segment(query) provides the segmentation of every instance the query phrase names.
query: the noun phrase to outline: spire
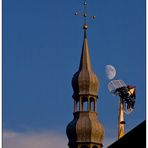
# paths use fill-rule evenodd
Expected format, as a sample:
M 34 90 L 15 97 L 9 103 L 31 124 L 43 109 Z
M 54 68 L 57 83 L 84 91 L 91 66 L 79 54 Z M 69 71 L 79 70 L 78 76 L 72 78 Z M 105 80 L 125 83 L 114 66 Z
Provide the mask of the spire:
M 84 68 L 88 69 L 86 70 L 91 70 L 91 66 L 89 52 L 87 38 L 86 31 L 88 27 L 86 21 L 87 14 L 86 11 L 86 4 L 87 6 L 86 0 L 84 0 L 84 11 L 83 15 L 84 19 L 83 30 L 84 28 L 84 39 L 83 44 L 81 57 L 79 69 L 80 70 Z
M 87 19 L 86 21 L 87 16 L 86 9 L 86 4 L 87 6 L 86 0 L 84 0 L 84 10 L 83 14 L 84 20 L 83 28 L 84 32 L 84 37 L 81 56 L 80 62 L 79 69 L 74 75 L 72 79 L 72 85 L 74 92 L 73 96 L 78 95 L 85 95 L 87 94 L 97 96 L 98 91 L 98 87 L 99 83 L 97 77 L 93 71 L 92 71 L 90 59 L 89 52 L 87 37 L 87 36 L 86 32 L 88 28 L 87 23 Z M 81 13 L 76 12 L 75 15 L 79 15 Z M 92 16 L 93 20 L 95 17 L 96 16 Z
M 91 70 L 91 65 L 88 46 L 87 36 L 86 32 L 88 28 L 87 21 L 86 17 L 87 18 L 86 4 L 87 6 L 86 0 L 84 0 L 84 11 L 82 17 L 83 15 L 84 21 L 83 26 L 84 34 L 84 38 L 81 57 L 79 68 L 79 70 L 80 70 L 84 68 L 88 70 Z M 81 13 L 76 12 L 75 15 L 81 15 Z M 95 16 L 91 16 L 92 19 L 94 19 L 97 17 Z
M 79 70 L 83 69 L 84 68 L 90 71 L 91 69 L 91 65 L 89 53 L 88 45 L 86 33 L 86 30 L 84 30 L 84 39 L 83 44 L 81 57 L 80 62 Z

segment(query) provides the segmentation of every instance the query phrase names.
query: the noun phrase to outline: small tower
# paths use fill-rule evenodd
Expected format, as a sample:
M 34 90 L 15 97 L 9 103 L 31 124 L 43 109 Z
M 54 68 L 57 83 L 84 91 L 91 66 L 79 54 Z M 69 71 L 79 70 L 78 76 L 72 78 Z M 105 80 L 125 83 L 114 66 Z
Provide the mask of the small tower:
M 99 82 L 96 75 L 95 74 L 92 70 L 91 65 L 89 53 L 87 38 L 86 34 L 87 26 L 85 21 L 83 26 L 84 32 L 84 38 L 81 57 L 80 62 L 79 69 L 74 75 L 72 79 L 72 85 L 74 93 L 73 92 L 74 107 L 74 111 L 73 116 L 74 114 L 74 119 L 69 123 L 66 130 L 69 141 L 68 145 L 69 147 L 70 148 L 100 148 L 104 145 L 102 143 L 104 134 L 104 130 L 101 123 L 97 120 L 97 114 L 96 110 L 98 94 Z M 84 13 L 84 17 L 86 17 L 87 16 L 85 10 Z M 86 1 L 84 1 L 84 6 L 86 5 Z

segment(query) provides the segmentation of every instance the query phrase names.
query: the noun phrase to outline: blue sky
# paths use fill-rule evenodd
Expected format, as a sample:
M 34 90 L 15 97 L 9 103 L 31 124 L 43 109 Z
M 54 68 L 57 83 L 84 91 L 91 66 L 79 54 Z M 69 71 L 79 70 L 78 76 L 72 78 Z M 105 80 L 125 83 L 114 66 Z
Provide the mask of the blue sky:
M 65 127 L 73 118 L 73 105 L 71 80 L 74 73 L 78 70 L 83 39 L 83 32 L 82 27 L 83 21 L 82 17 L 74 16 L 74 11 L 83 11 L 83 0 L 64 0 L 60 1 L 48 0 L 15 0 L 11 1 L 5 0 L 3 3 L 3 19 L 2 23 L 3 27 L 3 72 L 2 70 L 3 78 L 3 128 L 9 135 L 24 134 L 33 131 L 33 133 L 48 131 L 48 133 L 53 132 L 66 137 Z M 88 23 L 89 28 L 87 32 L 89 49 L 92 66 L 100 81 L 99 98 L 97 105 L 98 117 L 105 129 L 105 136 L 104 143 L 106 144 L 116 140 L 117 136 L 118 103 L 119 103 L 118 97 L 113 97 L 109 92 L 107 88 L 108 80 L 105 74 L 105 66 L 109 64 L 114 65 L 117 72 L 116 79 L 121 79 L 127 84 L 131 84 L 137 87 L 137 96 L 135 109 L 131 114 L 125 117 L 126 124 L 125 127 L 126 133 L 145 119 L 146 77 L 146 57 L 145 36 L 146 32 L 145 27 L 145 0 L 87 0 L 87 6 L 88 14 L 97 16 L 95 20 L 90 20 Z M 4 147 L 9 148 L 9 146 Z

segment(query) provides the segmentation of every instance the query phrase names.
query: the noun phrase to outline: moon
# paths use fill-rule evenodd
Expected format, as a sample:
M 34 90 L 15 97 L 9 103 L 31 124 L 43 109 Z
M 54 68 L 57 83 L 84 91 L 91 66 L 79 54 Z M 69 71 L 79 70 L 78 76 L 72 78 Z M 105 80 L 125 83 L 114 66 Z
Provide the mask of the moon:
M 110 80 L 114 78 L 116 75 L 116 68 L 115 70 L 114 66 L 110 65 L 106 65 L 105 69 L 107 78 Z

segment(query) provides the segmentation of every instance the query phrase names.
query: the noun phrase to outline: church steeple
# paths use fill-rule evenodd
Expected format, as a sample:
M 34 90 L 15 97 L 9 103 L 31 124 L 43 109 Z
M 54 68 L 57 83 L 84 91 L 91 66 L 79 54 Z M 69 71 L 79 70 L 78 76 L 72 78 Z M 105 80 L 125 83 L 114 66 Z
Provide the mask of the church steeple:
M 97 120 L 97 112 L 96 105 L 97 107 L 98 90 L 99 82 L 95 73 L 93 72 L 90 60 L 88 44 L 87 38 L 86 31 L 88 27 L 86 23 L 86 15 L 87 17 L 86 10 L 86 0 L 84 0 L 84 15 L 83 13 L 84 19 L 84 23 L 83 27 L 84 31 L 84 37 L 81 56 L 79 68 L 77 72 L 74 75 L 72 79 L 73 94 L 74 106 L 74 111 L 73 116 L 74 114 L 74 119 L 69 123 L 66 130 L 69 141 L 68 145 L 69 147 L 70 148 L 100 148 L 104 145 L 102 143 L 104 134 L 104 130 L 102 124 L 98 121 Z

